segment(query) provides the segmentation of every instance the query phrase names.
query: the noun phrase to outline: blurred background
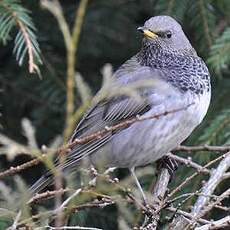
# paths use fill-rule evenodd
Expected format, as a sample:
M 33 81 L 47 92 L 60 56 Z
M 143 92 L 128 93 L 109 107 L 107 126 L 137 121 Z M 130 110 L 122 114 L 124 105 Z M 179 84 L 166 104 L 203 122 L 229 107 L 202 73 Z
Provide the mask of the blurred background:
M 140 49 L 142 36 L 135 29 L 140 26 L 149 18 L 156 15 L 171 15 L 181 23 L 186 34 L 199 55 L 204 59 L 208 66 L 211 74 L 213 92 L 211 106 L 205 120 L 201 125 L 185 143 L 192 145 L 204 144 L 217 145 L 225 145 L 230 144 L 230 15 L 230 4 L 229 0 L 136 0 L 90 0 L 87 5 L 77 49 L 75 70 L 81 73 L 83 79 L 90 88 L 91 93 L 94 94 L 101 88 L 102 80 L 101 68 L 107 63 L 111 63 L 114 70 L 131 57 Z M 22 118 L 28 118 L 36 131 L 36 140 L 38 147 L 49 144 L 58 136 L 62 136 L 65 127 L 66 105 L 66 49 L 60 29 L 54 16 L 46 9 L 42 8 L 40 2 L 35 0 L 26 1 L 22 0 L 17 3 L 29 11 L 25 13 L 30 16 L 35 28 L 34 33 L 40 49 L 39 57 L 44 64 L 38 66 L 42 75 L 29 73 L 26 58 L 20 67 L 13 53 L 15 45 L 14 39 L 17 33 L 17 28 L 12 28 L 9 38 L 4 40 L 0 30 L 0 49 L 1 117 L 1 134 L 24 145 L 28 141 L 24 134 L 22 127 Z M 117 222 L 117 213 L 115 207 L 109 207 L 108 209 L 96 214 L 93 210 L 83 213 L 79 221 L 84 225 L 103 227 L 107 229 L 118 229 Z M 19 154 L 9 156 L 0 148 L 0 165 L 1 171 L 12 166 L 17 165 L 30 159 L 29 155 Z M 74 25 L 75 15 L 79 0 L 60 1 L 68 25 L 71 29 Z M 43 167 L 40 165 L 35 168 L 24 171 L 20 174 L 29 185 L 42 174 Z M 213 159 L 213 153 L 196 152 L 192 158 L 201 164 Z M 171 186 L 183 180 L 191 172 L 185 167 L 181 167 L 178 171 Z M 81 97 L 76 87 L 74 93 L 75 110 L 82 104 Z M 8 0 L 0 1 L 0 29 L 2 24 L 1 15 L 4 11 L 3 3 L 9 4 L 16 1 Z M 145 188 L 149 188 L 153 176 L 149 175 L 141 179 Z M 203 178 L 198 177 L 194 183 L 188 186 L 188 191 L 193 187 L 199 186 Z M 229 186 L 229 180 L 219 186 L 220 191 Z M 222 213 L 213 211 L 210 215 L 214 217 L 221 217 Z M 12 184 L 11 179 L 6 179 L 6 183 Z M 127 172 L 121 172 L 122 177 Z

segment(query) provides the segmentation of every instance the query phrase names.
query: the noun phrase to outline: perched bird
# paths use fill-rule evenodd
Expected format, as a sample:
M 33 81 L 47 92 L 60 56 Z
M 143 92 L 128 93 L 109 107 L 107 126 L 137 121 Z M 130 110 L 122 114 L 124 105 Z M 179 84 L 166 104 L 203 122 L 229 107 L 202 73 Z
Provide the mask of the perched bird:
M 142 99 L 140 100 L 124 95 L 116 96 L 94 103 L 78 124 L 69 142 L 97 131 L 107 126 L 115 125 L 123 120 L 137 116 L 146 117 L 179 108 L 186 108 L 174 113 L 170 113 L 157 119 L 149 119 L 132 124 L 128 127 L 109 132 L 100 139 L 90 141 L 89 143 L 74 146 L 68 154 L 62 168 L 64 172 L 76 169 L 81 159 L 87 157 L 93 165 L 100 165 L 102 161 L 107 167 L 112 167 L 129 168 L 133 175 L 139 188 L 143 192 L 137 179 L 134 172 L 134 168 L 138 166 L 142 166 L 156 161 L 175 148 L 190 135 L 193 130 L 201 123 L 209 107 L 211 92 L 210 79 L 209 72 L 203 60 L 199 57 L 187 38 L 184 33 L 179 23 L 170 16 L 155 16 L 146 21 L 143 27 L 137 28 L 144 36 L 141 50 L 134 56 L 123 64 L 113 75 L 113 84 L 117 87 L 125 86 L 143 80 L 152 80 L 153 84 L 139 88 L 138 92 Z M 53 180 L 49 173 L 36 182 L 31 188 L 33 192 L 38 192 Z

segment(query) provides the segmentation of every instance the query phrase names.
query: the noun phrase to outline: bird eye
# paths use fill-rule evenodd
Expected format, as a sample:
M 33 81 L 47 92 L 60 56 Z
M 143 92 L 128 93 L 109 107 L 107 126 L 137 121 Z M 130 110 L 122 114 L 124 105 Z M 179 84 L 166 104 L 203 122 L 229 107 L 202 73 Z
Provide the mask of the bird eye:
M 171 38 L 172 36 L 172 35 L 171 31 L 167 31 L 166 36 L 167 38 Z

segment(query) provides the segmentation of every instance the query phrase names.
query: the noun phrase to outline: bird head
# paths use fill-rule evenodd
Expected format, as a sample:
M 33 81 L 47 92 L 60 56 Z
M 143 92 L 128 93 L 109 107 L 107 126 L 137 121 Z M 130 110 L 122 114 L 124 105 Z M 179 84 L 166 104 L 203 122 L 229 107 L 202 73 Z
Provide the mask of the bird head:
M 153 48 L 155 48 L 161 51 L 186 52 L 195 52 L 186 36 L 183 31 L 181 26 L 176 20 L 169 16 L 155 16 L 146 21 L 143 27 L 138 27 L 140 28 L 136 29 L 144 35 L 143 42 L 143 46 L 149 47 L 149 45 L 153 46 Z

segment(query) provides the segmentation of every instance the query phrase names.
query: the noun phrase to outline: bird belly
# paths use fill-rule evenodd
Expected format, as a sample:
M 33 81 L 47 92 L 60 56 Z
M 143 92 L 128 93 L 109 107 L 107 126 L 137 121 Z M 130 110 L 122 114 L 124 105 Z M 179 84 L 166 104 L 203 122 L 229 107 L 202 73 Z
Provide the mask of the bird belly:
M 106 167 L 114 167 L 129 168 L 137 166 L 142 166 L 156 161 L 175 148 L 184 141 L 199 124 L 203 119 L 207 111 L 210 99 L 210 94 L 192 97 L 192 105 L 180 111 L 167 114 L 162 116 L 157 119 L 149 119 L 137 122 L 129 127 L 121 131 L 113 136 L 111 142 L 108 143 L 95 154 L 92 155 L 91 159 L 94 164 L 106 165 Z M 168 106 L 160 108 L 154 111 L 151 110 L 144 115 L 146 117 L 153 116 L 151 115 L 163 113 L 166 111 L 172 111 L 174 107 L 170 107 Z M 183 108 L 180 104 L 175 108 Z M 191 105 L 191 99 L 186 101 Z
M 146 121 L 141 122 L 131 128 L 129 132 L 125 131 L 119 134 L 119 136 L 113 139 L 113 144 L 112 153 L 110 160 L 110 164 L 119 165 L 119 167 L 125 167 L 142 166 L 155 161 L 159 159 L 165 154 L 169 152 L 181 143 L 185 139 L 187 138 L 194 128 L 194 122 L 192 116 L 189 117 L 186 112 L 183 112 L 179 114 L 170 114 L 160 118 L 158 120 Z

